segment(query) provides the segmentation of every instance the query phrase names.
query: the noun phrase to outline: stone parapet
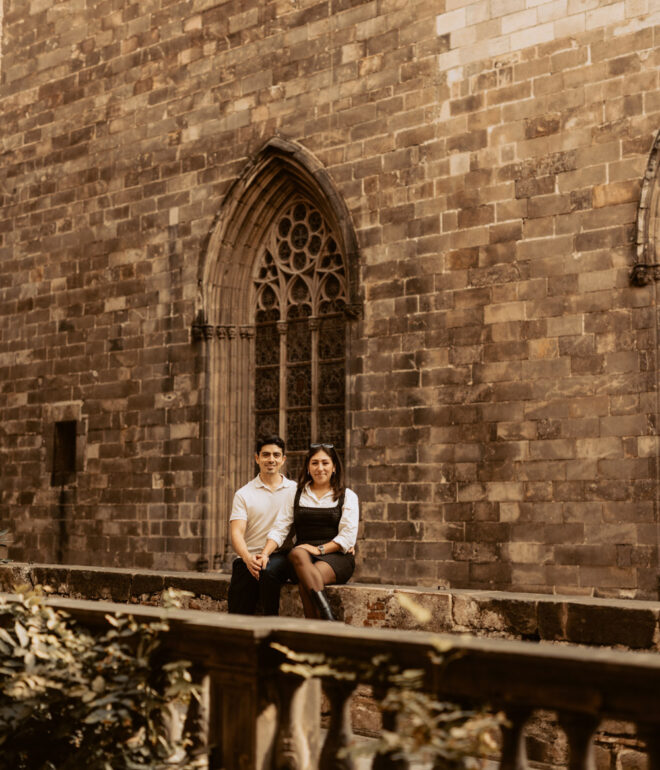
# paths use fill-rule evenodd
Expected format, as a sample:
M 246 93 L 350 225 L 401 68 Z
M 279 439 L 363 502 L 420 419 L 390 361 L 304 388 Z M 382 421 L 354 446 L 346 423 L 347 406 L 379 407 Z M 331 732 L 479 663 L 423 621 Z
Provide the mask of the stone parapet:
M 274 767 L 294 767 L 300 770 L 336 770 L 367 765 L 342 758 L 344 746 L 350 745 L 353 729 L 365 730 L 355 701 L 363 700 L 359 690 L 381 690 L 382 674 L 370 674 L 375 660 L 386 661 L 390 671 L 415 669 L 425 690 L 439 701 L 484 706 L 504 716 L 500 741 L 491 742 L 484 767 L 499 767 L 503 770 L 556 770 L 562 766 L 575 770 L 627 770 L 658 767 L 658 730 L 660 726 L 660 658 L 654 653 L 557 645 L 390 629 L 356 628 L 346 624 L 288 618 L 266 618 L 135 605 L 131 612 L 138 623 L 167 617 L 168 632 L 161 637 L 163 656 L 192 662 L 192 675 L 200 686 L 202 709 L 193 698 L 187 710 L 178 710 L 169 725 L 173 732 L 184 722 L 193 728 L 192 742 L 211 747 L 208 770 L 251 770 Z M 49 600 L 49 605 L 63 611 L 87 628 L 106 628 L 108 614 L 124 612 L 124 604 L 57 597 Z M 304 655 L 329 655 L 344 672 L 342 679 L 327 675 L 328 669 L 322 665 L 315 680 L 283 668 L 282 648 Z M 431 765 L 382 755 L 367 766 L 375 768 L 425 768 Z M 405 729 L 403 715 L 390 712 L 374 725 L 374 735 Z M 319 728 L 325 712 L 329 718 L 324 741 Z
M 430 619 L 423 630 L 445 633 L 465 633 L 473 636 L 649 650 L 660 650 L 660 602 L 649 601 L 604 599 L 542 594 L 418 588 L 353 583 L 327 588 L 336 615 L 352 626 L 413 630 L 423 628 L 402 605 L 398 598 L 404 595 L 430 611 Z M 160 572 L 144 570 L 11 563 L 0 565 L 0 590 L 7 591 L 19 583 L 47 585 L 56 595 L 76 599 L 102 600 L 128 604 L 151 605 L 159 603 L 161 592 L 168 587 L 191 592 L 185 603 L 186 608 L 221 612 L 225 611 L 230 576 L 226 573 Z M 295 586 L 285 586 L 282 597 L 282 615 L 301 617 L 300 604 Z

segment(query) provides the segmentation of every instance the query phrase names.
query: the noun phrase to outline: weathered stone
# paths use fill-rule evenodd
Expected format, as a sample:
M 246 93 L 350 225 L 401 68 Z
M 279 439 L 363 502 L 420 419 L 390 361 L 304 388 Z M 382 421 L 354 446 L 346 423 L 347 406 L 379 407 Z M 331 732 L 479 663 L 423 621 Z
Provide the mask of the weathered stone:
M 93 570 L 71 569 L 68 573 L 67 579 L 69 594 L 72 598 L 86 598 L 122 602 L 128 601 L 130 594 L 131 575 L 123 571 L 115 573 L 104 573 Z
M 143 570 L 183 570 L 228 563 L 227 520 L 233 490 L 251 474 L 251 367 L 231 357 L 254 320 L 251 279 L 274 217 L 297 194 L 313 199 L 332 212 L 352 291 L 346 366 L 347 479 L 364 504 L 357 580 L 657 597 L 652 506 L 656 489 L 657 367 L 653 286 L 630 286 L 630 269 L 641 259 L 654 263 L 655 185 L 658 56 L 652 17 L 643 3 L 570 2 L 563 16 L 549 0 L 521 10 L 514 0 L 446 10 L 428 0 L 314 3 L 285 9 L 273 0 L 233 7 L 116 1 L 108 14 L 64 0 L 55 13 L 11 6 L 3 19 L 0 107 L 3 162 L 0 176 L 0 524 L 13 530 L 9 558 Z M 75 458 L 68 477 L 53 471 L 55 424 L 76 422 Z M 152 599 L 163 585 L 157 575 L 134 573 L 130 591 Z M 224 592 L 186 579 L 206 607 L 224 602 Z M 235 253 L 244 282 L 222 283 L 227 267 L 218 254 Z M 254 167 L 266 141 L 276 161 L 262 177 Z M 58 577 L 45 570 L 38 579 L 59 591 Z M 108 585 L 93 585 L 94 595 L 111 595 Z M 643 268 L 636 283 L 657 277 Z M 211 306 L 227 318 L 208 320 Z
M 575 604 L 567 608 L 566 627 L 567 637 L 576 643 L 610 645 L 622 644 L 627 647 L 646 649 L 652 644 L 657 624 L 657 613 L 649 609 L 626 608 L 625 616 L 622 616 L 620 607 L 608 606 L 591 606 L 587 604 Z

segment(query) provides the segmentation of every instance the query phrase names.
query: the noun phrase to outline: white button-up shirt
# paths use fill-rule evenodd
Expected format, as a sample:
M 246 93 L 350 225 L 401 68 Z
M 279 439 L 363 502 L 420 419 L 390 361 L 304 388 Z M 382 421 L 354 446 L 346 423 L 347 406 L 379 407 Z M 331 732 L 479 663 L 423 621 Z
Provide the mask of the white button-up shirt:
M 333 539 L 345 553 L 356 544 L 359 519 L 359 503 L 357 495 L 350 489 L 346 488 L 341 518 L 338 527 L 338 533 Z M 268 538 L 277 543 L 278 547 L 282 545 L 289 533 L 293 524 L 294 516 L 293 509 L 295 490 L 288 491 L 286 503 L 279 511 L 273 527 L 268 533 Z M 302 491 L 299 503 L 301 507 L 320 508 L 336 508 L 337 502 L 331 489 L 319 498 L 310 488 L 309 482 Z
M 234 496 L 230 520 L 243 520 L 247 522 L 244 538 L 249 552 L 258 553 L 263 549 L 270 529 L 274 526 L 277 514 L 297 487 L 296 482 L 283 476 L 280 484 L 275 490 L 271 490 L 258 475 L 237 491 Z

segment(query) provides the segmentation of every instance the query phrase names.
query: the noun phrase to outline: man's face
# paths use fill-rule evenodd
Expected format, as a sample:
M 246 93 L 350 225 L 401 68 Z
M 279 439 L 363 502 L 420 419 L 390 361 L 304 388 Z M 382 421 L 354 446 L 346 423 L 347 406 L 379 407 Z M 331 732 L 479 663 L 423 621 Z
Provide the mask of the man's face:
M 278 474 L 286 459 L 280 447 L 274 444 L 266 444 L 261 449 L 259 453 L 255 455 L 255 460 L 259 467 L 260 471 L 260 475 L 264 478 L 274 476 Z

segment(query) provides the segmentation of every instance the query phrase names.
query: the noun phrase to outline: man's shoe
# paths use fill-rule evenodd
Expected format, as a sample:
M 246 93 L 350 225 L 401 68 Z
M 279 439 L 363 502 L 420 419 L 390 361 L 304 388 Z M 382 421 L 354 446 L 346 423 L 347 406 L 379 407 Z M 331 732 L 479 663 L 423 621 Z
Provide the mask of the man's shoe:
M 320 612 L 321 619 L 333 621 L 335 620 L 325 591 L 316 591 L 312 590 L 311 594 Z

